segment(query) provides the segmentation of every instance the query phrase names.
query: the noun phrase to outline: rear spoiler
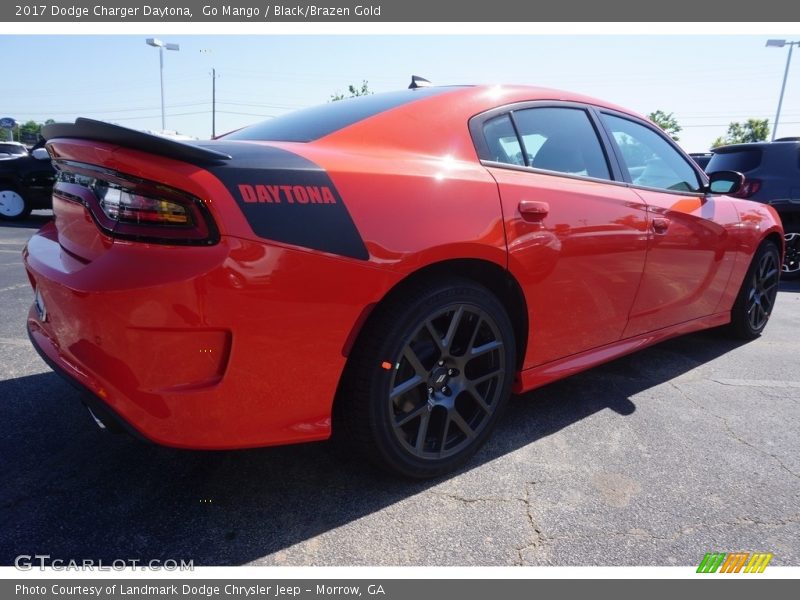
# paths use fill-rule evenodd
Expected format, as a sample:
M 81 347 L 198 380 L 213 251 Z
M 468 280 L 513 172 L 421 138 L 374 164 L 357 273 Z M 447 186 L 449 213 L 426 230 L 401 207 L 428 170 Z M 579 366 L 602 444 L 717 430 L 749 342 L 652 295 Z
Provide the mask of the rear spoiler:
M 77 118 L 74 123 L 53 123 L 42 127 L 41 134 L 48 142 L 57 138 L 67 138 L 88 140 L 108 143 L 167 157 L 197 165 L 219 164 L 232 159 L 230 155 L 189 143 L 162 137 L 117 125 L 86 118 Z

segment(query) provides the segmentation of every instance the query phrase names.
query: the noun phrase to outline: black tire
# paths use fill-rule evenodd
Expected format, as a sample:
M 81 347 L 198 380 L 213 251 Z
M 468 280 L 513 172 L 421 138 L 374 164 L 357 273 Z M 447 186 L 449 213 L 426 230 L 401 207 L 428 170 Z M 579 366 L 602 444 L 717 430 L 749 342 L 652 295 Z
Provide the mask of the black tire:
M 786 280 L 795 280 L 800 278 L 800 229 L 796 224 L 786 230 L 785 237 L 785 251 L 781 277 Z
M 0 220 L 11 221 L 19 221 L 28 217 L 32 210 L 31 204 L 26 197 L 13 186 L 4 183 L 0 183 Z
M 753 258 L 731 312 L 731 322 L 728 327 L 728 331 L 735 337 L 748 340 L 758 338 L 765 328 L 775 303 L 781 271 L 779 249 L 773 241 L 765 240 L 759 247 Z
M 516 357 L 514 334 L 510 320 L 500 301 L 486 288 L 466 279 L 450 279 L 414 286 L 378 307 L 351 354 L 338 395 L 334 412 L 334 436 L 377 465 L 396 474 L 419 479 L 434 477 L 452 470 L 467 461 L 486 440 L 500 417 L 510 395 Z

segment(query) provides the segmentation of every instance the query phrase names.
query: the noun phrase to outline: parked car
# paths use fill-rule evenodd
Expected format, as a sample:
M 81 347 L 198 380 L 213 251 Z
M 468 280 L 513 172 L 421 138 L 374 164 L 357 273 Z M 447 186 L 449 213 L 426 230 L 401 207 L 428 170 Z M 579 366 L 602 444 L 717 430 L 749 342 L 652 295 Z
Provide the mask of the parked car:
M 706 152 L 704 153 L 690 153 L 689 155 L 698 165 L 701 169 L 705 169 L 709 162 L 713 154 L 710 152 Z
M 783 138 L 774 142 L 765 142 L 729 145 L 714 149 L 714 154 L 706 168 L 707 173 L 726 170 L 738 171 L 745 175 L 745 184 L 735 195 L 739 197 L 768 204 L 774 208 L 780 216 L 785 230 L 785 252 L 783 266 L 783 278 L 800 278 L 800 138 Z
M 46 149 L 42 147 L 36 148 L 29 152 L 23 145 L 14 143 L 8 150 L 16 153 L 21 146 L 23 153 L 11 154 L 7 157 L 0 159 L 0 220 L 20 220 L 28 216 L 33 209 L 49 209 L 52 204 L 52 190 L 55 179 L 55 172 Z M 13 143 L 0 144 L 0 149 Z
M 539 87 L 428 87 L 343 100 L 281 116 L 210 141 L 186 143 L 87 119 L 43 127 L 58 173 L 53 195 L 55 219 L 29 240 L 23 258 L 35 294 L 27 325 L 33 345 L 52 367 L 83 390 L 94 415 L 109 428 L 114 422 L 155 443 L 184 448 L 238 448 L 319 440 L 334 435 L 367 458 L 401 475 L 430 478 L 459 466 L 489 437 L 512 391 L 523 392 L 666 339 L 700 329 L 723 326 L 739 337 L 754 338 L 764 330 L 776 296 L 783 231 L 771 207 L 726 196 L 741 186 L 741 174 L 721 171 L 709 177 L 665 134 L 645 118 L 599 100 Z
M 28 150 L 26 146 L 18 142 L 5 141 L 7 142 L 0 142 L 0 160 L 11 157 L 24 156 L 28 154 Z

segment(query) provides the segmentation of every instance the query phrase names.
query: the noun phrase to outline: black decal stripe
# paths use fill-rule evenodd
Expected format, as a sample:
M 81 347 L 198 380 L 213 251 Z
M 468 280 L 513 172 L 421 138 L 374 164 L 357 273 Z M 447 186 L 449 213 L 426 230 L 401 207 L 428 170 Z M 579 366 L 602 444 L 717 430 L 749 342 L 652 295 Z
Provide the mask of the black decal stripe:
M 236 201 L 257 237 L 367 261 L 369 254 L 345 204 L 329 176 L 320 166 L 305 158 L 282 149 L 244 142 L 211 142 L 208 146 L 231 155 L 232 159 L 224 165 L 211 167 L 207 169 L 224 184 Z M 320 189 L 327 187 L 332 193 L 335 203 L 290 202 L 284 192 L 280 192 L 280 202 L 245 202 L 240 191 L 240 186 L 308 186 Z

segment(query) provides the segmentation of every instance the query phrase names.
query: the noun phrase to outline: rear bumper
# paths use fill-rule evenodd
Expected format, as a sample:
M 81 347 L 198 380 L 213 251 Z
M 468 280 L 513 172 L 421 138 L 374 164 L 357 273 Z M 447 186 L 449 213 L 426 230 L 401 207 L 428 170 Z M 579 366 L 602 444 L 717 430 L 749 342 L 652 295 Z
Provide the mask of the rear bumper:
M 161 445 L 201 449 L 241 448 L 325 439 L 329 436 L 332 403 L 344 363 L 347 340 L 365 305 L 375 301 L 390 283 L 387 272 L 351 261 L 227 237 L 214 247 L 186 248 L 116 242 L 92 261 L 83 261 L 62 250 L 54 224 L 48 224 L 30 240 L 22 256 L 32 285 L 40 292 L 47 311 L 43 320 L 34 306 L 29 313 L 27 326 L 33 345 L 51 367 L 87 394 L 87 403 L 99 416 L 122 422 L 127 430 Z
M 73 367 L 68 371 L 63 365 L 64 361 L 59 359 L 55 344 L 46 335 L 41 328 L 36 325 L 35 314 L 35 308 L 31 307 L 28 322 L 28 335 L 32 345 L 42 359 L 52 370 L 80 392 L 83 404 L 108 428 L 115 431 L 124 431 L 128 433 L 142 441 L 149 441 L 145 436 L 123 418 L 99 397 L 76 376 L 76 371 Z

